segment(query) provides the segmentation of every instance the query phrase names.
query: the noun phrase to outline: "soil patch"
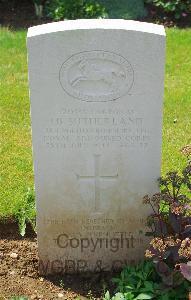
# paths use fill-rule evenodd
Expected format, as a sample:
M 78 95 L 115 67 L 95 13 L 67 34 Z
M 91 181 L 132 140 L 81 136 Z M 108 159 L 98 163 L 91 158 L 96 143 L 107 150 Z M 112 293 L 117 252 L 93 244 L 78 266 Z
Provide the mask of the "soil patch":
M 38 274 L 38 257 L 37 240 L 35 234 L 29 226 L 27 228 L 27 237 L 21 238 L 18 231 L 18 225 L 13 221 L 0 223 L 0 299 L 9 299 L 13 296 L 20 295 L 26 296 L 30 299 L 39 299 L 43 300 L 56 299 L 73 299 L 77 298 L 80 299 L 100 299 L 103 295 L 105 290 L 109 289 L 111 292 L 114 288 L 111 278 L 117 274 L 110 273 L 101 273 L 93 274 L 89 273 L 72 275 L 67 274 L 63 275 L 58 275 L 43 277 Z

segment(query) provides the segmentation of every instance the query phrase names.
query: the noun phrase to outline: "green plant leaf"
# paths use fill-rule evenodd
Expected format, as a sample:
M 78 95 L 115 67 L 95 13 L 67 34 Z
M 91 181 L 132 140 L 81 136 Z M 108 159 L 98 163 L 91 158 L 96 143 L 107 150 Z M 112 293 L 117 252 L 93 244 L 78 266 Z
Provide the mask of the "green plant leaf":
M 125 298 L 123 294 L 121 293 L 116 293 L 114 297 L 112 297 L 112 300 L 125 300 Z
M 103 300 L 110 300 L 110 295 L 109 291 L 107 291 L 104 296 Z

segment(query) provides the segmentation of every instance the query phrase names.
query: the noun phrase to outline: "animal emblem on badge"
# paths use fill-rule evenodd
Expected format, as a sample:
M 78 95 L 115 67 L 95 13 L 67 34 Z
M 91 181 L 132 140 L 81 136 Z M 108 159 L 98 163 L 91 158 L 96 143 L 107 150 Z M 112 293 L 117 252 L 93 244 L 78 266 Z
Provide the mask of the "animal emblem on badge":
M 124 71 L 122 70 L 118 70 L 117 68 L 110 70 L 108 70 L 90 60 L 82 60 L 78 65 L 78 67 L 80 74 L 70 82 L 73 87 L 74 87 L 79 83 L 82 81 L 102 81 L 106 84 L 107 84 L 110 90 L 113 91 L 117 86 L 117 80 L 119 79 L 124 80 L 126 79 L 126 75 Z

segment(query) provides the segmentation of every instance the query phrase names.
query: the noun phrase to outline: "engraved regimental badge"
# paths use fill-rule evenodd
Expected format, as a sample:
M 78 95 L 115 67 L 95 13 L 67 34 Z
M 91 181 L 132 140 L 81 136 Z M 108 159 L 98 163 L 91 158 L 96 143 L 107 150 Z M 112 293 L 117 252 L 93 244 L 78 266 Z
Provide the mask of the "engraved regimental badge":
M 75 54 L 66 60 L 62 65 L 60 69 L 59 76 L 60 83 L 65 92 L 71 96 L 80 100 L 90 102 L 103 102 L 112 101 L 117 99 L 129 92 L 133 84 L 134 74 L 131 64 L 122 56 L 111 52 L 96 50 L 98 51 L 88 51 Z

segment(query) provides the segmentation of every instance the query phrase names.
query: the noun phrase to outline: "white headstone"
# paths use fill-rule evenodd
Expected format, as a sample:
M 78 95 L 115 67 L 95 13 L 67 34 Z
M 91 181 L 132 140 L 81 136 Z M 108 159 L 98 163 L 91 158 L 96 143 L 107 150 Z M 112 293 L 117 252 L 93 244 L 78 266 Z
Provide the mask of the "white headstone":
M 121 268 L 123 265 L 137 261 L 144 257 L 144 250 L 148 242 L 144 234 L 147 229 L 145 223 L 149 208 L 143 206 L 142 197 L 146 194 L 151 194 L 157 191 L 157 179 L 160 175 L 162 106 L 164 70 L 165 34 L 163 26 L 138 22 L 121 20 L 77 20 L 49 24 L 28 28 L 28 54 L 33 146 L 36 197 L 37 201 L 37 231 L 41 273 L 97 271 Z

